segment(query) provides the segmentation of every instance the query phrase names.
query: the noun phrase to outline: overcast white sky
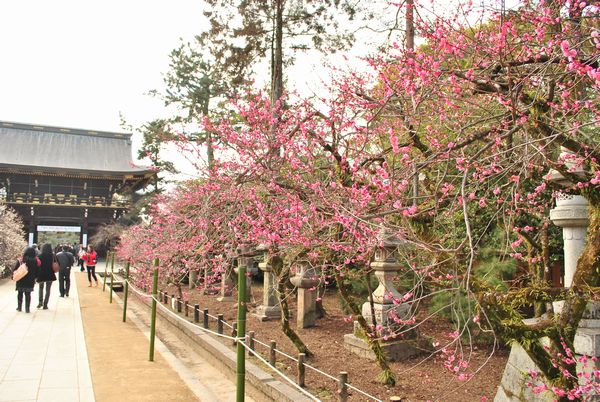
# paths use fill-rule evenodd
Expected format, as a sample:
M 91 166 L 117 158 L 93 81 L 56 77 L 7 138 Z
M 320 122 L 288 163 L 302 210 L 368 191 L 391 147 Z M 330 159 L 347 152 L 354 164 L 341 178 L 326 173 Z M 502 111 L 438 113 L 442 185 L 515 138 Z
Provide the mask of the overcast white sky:
M 205 28 L 202 12 L 203 2 L 199 0 L 104 0 L 100 1 L 82 0 L 0 0 L 0 120 L 35 124 L 110 131 L 121 131 L 119 112 L 134 128 L 156 118 L 170 116 L 161 100 L 145 95 L 150 89 L 163 89 L 162 74 L 168 70 L 168 53 L 180 43 L 180 38 L 190 40 Z M 318 78 L 321 74 L 317 65 L 312 79 L 319 88 Z M 307 68 L 303 67 L 301 76 L 306 80 Z
M 119 112 L 134 126 L 167 114 L 161 101 L 143 94 L 150 90 L 162 88 L 162 73 L 168 69 L 168 53 L 178 45 L 180 37 L 191 38 L 202 30 L 202 2 L 198 0 L 104 0 L 100 1 L 72 0 L 1 0 L 0 6 L 0 120 L 98 130 L 121 131 Z

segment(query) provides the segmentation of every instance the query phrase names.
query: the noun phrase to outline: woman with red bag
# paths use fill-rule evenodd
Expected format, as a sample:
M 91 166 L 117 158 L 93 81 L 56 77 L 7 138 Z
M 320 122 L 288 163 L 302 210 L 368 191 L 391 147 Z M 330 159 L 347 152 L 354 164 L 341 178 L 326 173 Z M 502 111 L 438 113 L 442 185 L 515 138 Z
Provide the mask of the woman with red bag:
M 47 243 L 43 245 L 39 258 L 41 262 L 39 273 L 37 279 L 39 286 L 39 303 L 37 307 L 38 308 L 48 309 L 48 304 L 52 283 L 52 282 L 57 280 L 53 267 L 53 263 L 55 259 L 52 245 Z M 44 286 L 46 290 L 44 296 Z
M 18 303 L 16 311 L 22 311 L 23 297 L 25 300 L 25 312 L 30 314 L 31 293 L 33 290 L 35 284 L 35 280 L 38 274 L 39 267 L 41 263 L 37 256 L 37 250 L 33 247 L 26 248 L 22 257 L 17 260 L 14 270 L 18 269 L 22 263 L 26 264 L 28 270 L 26 275 L 16 282 L 17 300 Z
M 95 282 L 95 286 L 98 286 L 98 281 L 95 273 L 95 269 L 97 261 L 97 254 L 93 246 L 89 245 L 87 247 L 87 251 L 83 254 L 82 259 L 85 263 L 87 270 L 88 275 L 89 287 L 93 286 L 92 285 L 92 276 Z

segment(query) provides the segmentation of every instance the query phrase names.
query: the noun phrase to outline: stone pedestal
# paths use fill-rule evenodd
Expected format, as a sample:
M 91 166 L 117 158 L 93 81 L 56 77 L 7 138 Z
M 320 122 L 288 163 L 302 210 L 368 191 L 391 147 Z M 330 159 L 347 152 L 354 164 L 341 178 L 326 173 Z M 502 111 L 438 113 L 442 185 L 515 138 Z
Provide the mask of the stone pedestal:
M 297 267 L 297 272 L 295 276 L 290 279 L 293 285 L 297 287 L 298 298 L 297 313 L 297 328 L 306 328 L 314 326 L 316 321 L 316 306 L 317 286 L 319 283 L 319 276 L 317 270 L 306 261 L 299 261 Z
M 511 350 L 498 391 L 493 402 L 513 402 L 530 401 L 550 402 L 557 399 L 550 391 L 540 394 L 534 394 L 531 387 L 526 384 L 531 381 L 535 385 L 541 385 L 543 380 L 546 384 L 550 383 L 542 378 L 534 382 L 527 374 L 529 369 L 540 373 L 539 368 L 519 344 L 512 344 Z M 595 356 L 600 357 L 600 302 L 589 302 L 584 313 L 574 339 L 574 350 L 576 358 L 583 355 L 590 357 Z M 592 372 L 599 368 L 590 358 L 587 368 L 583 368 L 582 363 L 577 364 L 577 372 Z M 525 319 L 524 323 L 535 324 L 538 319 Z M 548 345 L 548 338 L 542 338 L 542 344 Z M 598 401 L 600 397 L 594 396 L 588 400 Z
M 271 319 L 280 319 L 281 313 L 276 291 L 276 278 L 272 271 L 272 267 L 269 262 L 269 258 L 266 252 L 264 252 L 264 261 L 258 264 L 258 268 L 264 273 L 263 286 L 263 300 L 262 304 L 258 306 L 254 314 L 256 316 L 262 321 L 265 321 Z M 267 250 L 258 250 L 262 252 Z
M 548 391 L 540 394 L 534 394 L 532 388 L 527 385 L 531 380 L 528 375 L 528 370 L 539 371 L 539 369 L 523 348 L 519 344 L 515 344 L 511 347 L 511 351 L 502 377 L 501 383 L 493 402 L 516 402 L 529 401 L 550 402 L 556 400 L 552 393 Z M 541 382 L 534 385 L 541 385 Z
M 579 326 L 574 339 L 574 350 L 576 354 L 583 355 L 600 357 L 600 302 L 596 301 L 592 301 L 587 304 L 586 309 L 580 321 Z
M 411 332 L 406 339 L 383 341 L 379 342 L 382 349 L 390 361 L 400 361 L 414 357 L 419 355 L 422 350 L 428 350 L 432 348 L 429 340 L 416 336 L 416 332 Z M 353 333 L 344 335 L 344 347 L 358 356 L 375 361 L 376 357 L 369 345 L 361 330 L 360 325 L 355 320 Z

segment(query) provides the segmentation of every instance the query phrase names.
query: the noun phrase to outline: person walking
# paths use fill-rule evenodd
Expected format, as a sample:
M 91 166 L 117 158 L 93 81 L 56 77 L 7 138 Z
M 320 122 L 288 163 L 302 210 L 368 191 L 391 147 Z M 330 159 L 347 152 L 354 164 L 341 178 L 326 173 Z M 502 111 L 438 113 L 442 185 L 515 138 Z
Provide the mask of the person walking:
M 37 256 L 37 250 L 33 247 L 27 247 L 24 252 L 23 256 L 18 259 L 14 268 L 15 271 L 22 263 L 25 263 L 28 269 L 27 274 L 22 278 L 16 282 L 17 300 L 17 311 L 22 312 L 23 298 L 25 299 L 25 312 L 30 314 L 31 294 L 35 284 L 35 280 L 37 276 L 41 262 Z
M 48 304 L 52 283 L 57 279 L 52 267 L 55 258 L 51 244 L 46 243 L 42 247 L 41 253 L 39 256 L 41 263 L 37 281 L 39 285 L 39 303 L 37 307 L 38 308 L 48 309 Z M 45 289 L 45 295 L 44 292 L 44 287 Z
M 70 274 L 72 266 L 75 261 L 73 254 L 69 250 L 69 246 L 66 245 L 62 247 L 62 250 L 55 256 L 58 262 L 60 267 L 59 272 L 59 285 L 60 297 L 68 297 L 70 288 Z
M 92 276 L 95 282 L 95 286 L 98 286 L 98 280 L 95 273 L 95 269 L 97 260 L 97 254 L 93 246 L 89 245 L 87 247 L 87 251 L 83 254 L 82 258 L 85 263 L 87 270 L 89 285 L 90 288 L 92 285 Z

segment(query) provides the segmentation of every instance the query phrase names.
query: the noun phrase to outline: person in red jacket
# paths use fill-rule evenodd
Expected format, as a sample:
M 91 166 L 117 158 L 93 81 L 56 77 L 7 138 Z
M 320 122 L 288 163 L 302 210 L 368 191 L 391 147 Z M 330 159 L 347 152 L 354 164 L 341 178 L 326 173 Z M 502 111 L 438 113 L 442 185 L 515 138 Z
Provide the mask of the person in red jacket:
M 97 260 L 97 254 L 93 246 L 89 245 L 87 247 L 87 251 L 83 254 L 82 259 L 85 263 L 87 270 L 89 285 L 90 288 L 92 285 L 92 276 L 95 282 L 95 286 L 98 286 L 98 280 L 96 276 L 95 271 Z

